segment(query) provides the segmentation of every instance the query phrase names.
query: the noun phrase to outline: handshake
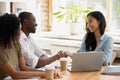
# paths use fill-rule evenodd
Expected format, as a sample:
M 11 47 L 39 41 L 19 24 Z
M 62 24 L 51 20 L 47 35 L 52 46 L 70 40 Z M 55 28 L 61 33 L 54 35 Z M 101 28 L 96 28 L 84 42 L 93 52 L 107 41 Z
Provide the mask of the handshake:
M 63 57 L 69 57 L 67 56 L 72 57 L 73 53 L 72 53 L 68 51 L 65 51 L 61 50 L 57 53 L 58 59 L 59 59 Z

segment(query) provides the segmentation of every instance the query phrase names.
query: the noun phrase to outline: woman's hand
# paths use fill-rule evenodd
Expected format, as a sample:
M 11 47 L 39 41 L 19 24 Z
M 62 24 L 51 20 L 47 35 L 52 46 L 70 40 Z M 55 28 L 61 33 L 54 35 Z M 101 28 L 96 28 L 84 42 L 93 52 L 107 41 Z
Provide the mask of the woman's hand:
M 58 79 L 63 77 L 55 70 L 54 71 L 54 79 Z
M 64 54 L 70 57 L 74 56 L 72 55 L 74 54 L 68 51 L 64 51 Z
M 57 55 L 59 55 L 59 58 L 64 57 L 68 57 L 66 56 L 72 57 L 73 55 L 74 54 L 68 51 L 64 51 L 60 50 Z

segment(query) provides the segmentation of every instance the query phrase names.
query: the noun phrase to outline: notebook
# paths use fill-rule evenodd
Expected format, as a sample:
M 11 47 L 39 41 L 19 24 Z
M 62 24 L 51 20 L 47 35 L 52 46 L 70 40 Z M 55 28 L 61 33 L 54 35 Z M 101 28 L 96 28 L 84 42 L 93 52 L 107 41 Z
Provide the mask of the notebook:
M 105 53 L 101 52 L 76 52 L 78 53 L 74 53 L 72 57 L 72 62 L 71 66 L 68 66 L 68 70 L 71 71 L 93 71 L 100 70 L 102 68 L 103 60 L 103 54 Z
M 114 75 L 120 75 L 120 66 L 108 66 L 108 67 L 104 69 L 101 73 L 103 74 Z

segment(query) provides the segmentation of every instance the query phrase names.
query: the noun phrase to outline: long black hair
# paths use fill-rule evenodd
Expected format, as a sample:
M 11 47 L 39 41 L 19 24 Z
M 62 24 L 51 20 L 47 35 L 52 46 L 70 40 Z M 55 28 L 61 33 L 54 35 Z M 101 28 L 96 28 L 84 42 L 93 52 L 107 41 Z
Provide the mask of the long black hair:
M 97 44 L 94 33 L 90 32 L 90 31 L 87 27 L 87 22 L 86 24 L 86 29 L 87 33 L 85 42 L 86 44 L 86 51 L 94 51 L 97 45 Z M 87 16 L 88 18 L 88 16 L 92 16 L 94 18 L 98 21 L 99 21 L 100 25 L 99 23 L 100 33 L 102 35 L 103 35 L 105 31 L 106 25 L 106 21 L 104 15 L 99 11 L 92 11 L 94 12 L 90 12 Z
M 16 15 L 14 14 L 10 14 L 6 13 L 0 16 L 0 45 L 3 45 L 4 48 L 8 48 L 11 47 L 11 42 L 15 40 L 15 39 L 18 35 L 18 31 L 20 28 L 20 22 Z

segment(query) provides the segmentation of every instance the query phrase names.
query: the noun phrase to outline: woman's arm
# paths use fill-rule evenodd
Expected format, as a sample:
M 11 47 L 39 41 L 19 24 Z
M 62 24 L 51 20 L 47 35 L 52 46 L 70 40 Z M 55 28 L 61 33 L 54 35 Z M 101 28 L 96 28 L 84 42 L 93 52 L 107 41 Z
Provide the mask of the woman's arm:
M 104 50 L 104 55 L 105 53 L 104 58 L 104 64 L 102 65 L 108 65 L 108 64 L 110 61 L 112 56 L 113 48 L 113 40 L 110 36 L 106 41 L 106 46 Z
M 37 77 L 41 77 L 39 76 L 45 77 L 45 72 L 40 71 L 42 72 L 38 71 L 18 71 L 12 66 L 10 62 L 8 62 L 4 64 L 0 64 L 0 69 L 2 70 L 9 75 L 14 79 L 19 79 L 26 78 Z
M 22 71 L 17 71 L 10 62 L 8 62 L 4 64 L 0 64 L 0 69 L 2 70 L 14 79 L 21 79 L 25 78 L 23 79 L 27 78 L 38 77 L 45 77 L 45 72 L 43 71 L 36 70 L 30 67 L 26 66 L 25 61 L 24 63 L 24 58 L 21 56 L 19 59 L 20 62 L 19 63 L 20 65 L 19 66 L 21 70 Z M 61 78 L 61 77 L 58 73 L 54 72 L 54 78 Z
M 25 62 L 24 57 L 20 57 L 19 59 L 20 65 L 21 70 L 27 71 L 25 70 L 30 71 L 39 72 L 39 74 L 41 77 L 45 77 L 45 72 L 43 71 L 37 70 L 33 68 L 26 65 Z M 52 77 L 57 78 L 61 78 L 61 77 L 56 71 L 55 69 L 54 71 L 54 76 Z M 34 74 L 33 72 L 32 74 Z
M 35 69 L 26 65 L 25 60 L 23 56 L 19 57 L 19 66 L 21 71 L 39 71 Z

